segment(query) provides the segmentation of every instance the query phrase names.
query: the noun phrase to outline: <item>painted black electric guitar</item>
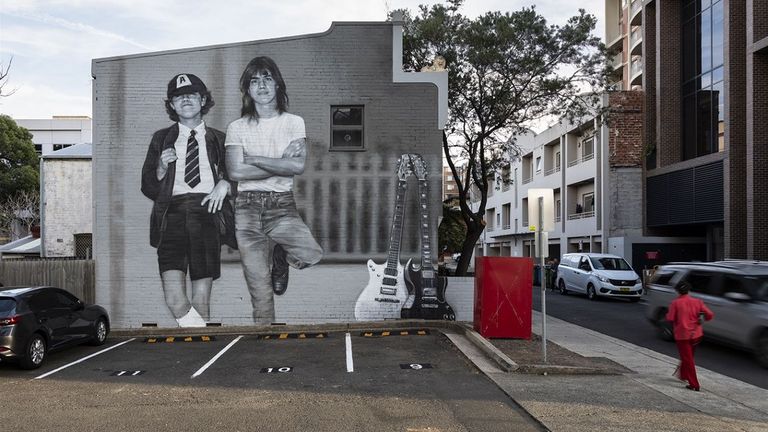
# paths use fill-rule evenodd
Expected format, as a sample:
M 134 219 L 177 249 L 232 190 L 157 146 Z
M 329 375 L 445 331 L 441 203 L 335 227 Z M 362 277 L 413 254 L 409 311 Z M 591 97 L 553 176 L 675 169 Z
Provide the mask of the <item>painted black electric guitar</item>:
M 427 166 L 421 155 L 415 154 L 410 154 L 413 172 L 418 179 L 419 187 L 419 198 L 421 245 L 421 265 L 408 261 L 405 270 L 405 283 L 409 292 L 409 298 L 401 312 L 401 317 L 434 320 L 455 320 L 455 314 L 452 308 L 445 299 L 445 293 L 447 286 L 447 278 L 443 276 L 438 276 L 432 264 L 432 258 L 427 200 L 428 195 Z

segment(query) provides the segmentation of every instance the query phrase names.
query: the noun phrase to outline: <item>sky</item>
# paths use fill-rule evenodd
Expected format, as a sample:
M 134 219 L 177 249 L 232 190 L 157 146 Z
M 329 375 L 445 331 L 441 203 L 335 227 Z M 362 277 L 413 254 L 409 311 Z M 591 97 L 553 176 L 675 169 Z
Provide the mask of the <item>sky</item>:
M 0 98 L 0 114 L 6 114 L 16 119 L 49 118 L 55 115 L 92 115 L 91 59 L 99 58 L 316 33 L 326 31 L 334 21 L 385 21 L 389 10 L 406 9 L 416 12 L 420 4 L 432 5 L 440 1 L 416 0 L 185 0 L 0 0 L 0 63 L 4 69 L 12 62 L 3 94 L 15 89 L 12 95 Z M 459 12 L 474 17 L 488 11 L 513 11 L 533 5 L 552 24 L 562 24 L 581 7 L 598 17 L 597 35 L 604 36 L 604 0 L 583 0 L 576 2 L 557 0 L 466 0 Z

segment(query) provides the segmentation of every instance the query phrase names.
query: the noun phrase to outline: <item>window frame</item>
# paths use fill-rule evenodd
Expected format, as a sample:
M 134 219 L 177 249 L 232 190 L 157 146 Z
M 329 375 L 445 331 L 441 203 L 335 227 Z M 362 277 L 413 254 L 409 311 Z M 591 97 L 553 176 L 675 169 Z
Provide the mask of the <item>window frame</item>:
M 365 106 L 362 104 L 341 104 L 337 105 L 330 105 L 330 126 L 329 151 L 338 152 L 357 152 L 366 151 L 365 114 Z M 360 125 L 334 125 L 334 113 L 340 109 L 361 109 L 360 121 Z M 360 146 L 353 147 L 335 146 L 334 133 L 342 130 L 356 131 L 360 131 Z

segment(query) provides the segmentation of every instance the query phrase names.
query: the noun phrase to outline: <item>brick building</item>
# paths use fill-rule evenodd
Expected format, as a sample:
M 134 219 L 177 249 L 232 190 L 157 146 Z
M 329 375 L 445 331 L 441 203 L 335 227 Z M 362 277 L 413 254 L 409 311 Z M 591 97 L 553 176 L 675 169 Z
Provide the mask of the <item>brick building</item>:
M 762 186 L 768 178 L 768 150 L 765 145 L 768 112 L 768 3 L 756 0 L 659 1 L 644 1 L 643 7 L 645 71 L 643 77 L 643 87 L 646 93 L 645 143 L 647 156 L 645 163 L 645 228 L 648 235 L 686 235 L 707 239 L 707 260 L 726 258 L 768 259 L 768 237 L 764 229 L 768 220 L 768 196 Z
M 206 83 L 216 103 L 204 119 L 207 126 L 225 131 L 229 122 L 240 117 L 241 99 L 238 82 L 245 65 L 256 56 L 265 55 L 274 59 L 282 72 L 290 99 L 289 111 L 304 118 L 307 135 L 307 159 L 305 172 L 295 178 L 295 197 L 302 216 L 325 252 L 320 265 L 291 273 L 290 290 L 276 301 L 277 320 L 289 323 L 351 321 L 357 295 L 369 279 L 365 260 L 386 261 L 395 206 L 396 162 L 401 153 L 420 153 L 428 163 L 430 192 L 426 202 L 431 220 L 436 222 L 441 213 L 442 171 L 441 130 L 447 118 L 447 72 L 402 72 L 402 26 L 398 20 L 379 23 L 335 23 L 325 33 L 93 60 L 94 136 L 94 254 L 96 258 L 97 302 L 108 307 L 117 327 L 135 327 L 145 324 L 176 325 L 164 304 L 155 251 L 149 244 L 149 218 L 152 202 L 141 194 L 141 170 L 152 133 L 171 124 L 163 105 L 168 80 L 178 73 L 194 73 Z M 211 309 L 212 321 L 227 324 L 251 324 L 251 305 L 239 261 L 222 265 L 222 278 L 214 282 Z M 417 181 L 410 178 L 401 253 L 404 257 L 420 255 L 420 244 Z M 430 225 L 431 243 L 436 245 L 437 223 Z M 237 251 L 230 258 L 238 260 Z

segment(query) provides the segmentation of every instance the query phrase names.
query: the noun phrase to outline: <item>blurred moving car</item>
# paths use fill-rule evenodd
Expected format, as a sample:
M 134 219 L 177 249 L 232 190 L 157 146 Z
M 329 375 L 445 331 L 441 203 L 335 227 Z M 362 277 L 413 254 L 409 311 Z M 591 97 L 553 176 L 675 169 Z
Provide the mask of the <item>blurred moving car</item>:
M 70 293 L 62 289 L 51 287 L 7 287 L 0 290 L 0 361 L 16 361 L 23 369 L 34 369 L 40 367 L 46 358 L 48 352 L 85 342 L 97 345 L 105 343 L 109 330 L 109 318 L 105 309 L 96 305 L 87 305 Z
M 556 285 L 560 293 L 565 295 L 570 292 L 585 293 L 590 300 L 596 300 L 599 296 L 627 298 L 632 301 L 638 301 L 643 293 L 642 281 L 629 264 L 620 256 L 606 254 L 588 253 L 571 253 L 563 255 L 558 268 Z
M 706 338 L 743 349 L 751 350 L 760 364 L 768 368 L 768 262 L 740 261 L 733 260 L 708 263 L 672 263 L 659 267 L 648 286 L 646 317 L 657 327 L 659 336 L 666 340 L 673 340 L 671 324 L 664 319 L 670 303 L 678 296 L 674 288 L 680 281 L 688 281 L 691 285 L 691 295 L 702 300 L 715 314 L 714 319 L 704 323 L 704 333 Z

